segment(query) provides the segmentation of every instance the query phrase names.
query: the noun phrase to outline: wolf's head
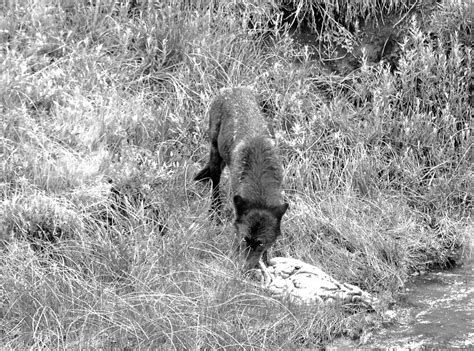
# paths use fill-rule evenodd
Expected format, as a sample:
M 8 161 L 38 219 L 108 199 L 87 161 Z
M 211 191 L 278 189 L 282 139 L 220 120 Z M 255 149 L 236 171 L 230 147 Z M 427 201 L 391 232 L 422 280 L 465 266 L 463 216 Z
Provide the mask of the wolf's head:
M 281 233 L 280 229 L 281 219 L 288 208 L 288 203 L 270 207 L 263 207 L 253 203 L 243 198 L 239 195 L 235 195 L 233 200 L 236 212 L 236 218 L 234 223 L 238 236 L 241 241 L 239 247 L 239 252 L 246 258 L 245 270 L 251 269 L 256 267 L 263 253 L 271 247 Z

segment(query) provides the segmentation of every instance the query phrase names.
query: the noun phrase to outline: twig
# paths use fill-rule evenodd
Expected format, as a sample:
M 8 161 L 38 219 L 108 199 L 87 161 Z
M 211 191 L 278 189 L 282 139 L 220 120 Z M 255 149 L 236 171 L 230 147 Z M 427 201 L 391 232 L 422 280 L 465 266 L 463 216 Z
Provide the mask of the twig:
M 272 278 L 265 265 L 261 259 L 259 261 L 259 266 L 262 272 L 262 286 L 267 287 L 269 286 L 272 281 Z
M 401 19 L 394 24 L 393 27 L 394 28 L 403 21 L 412 10 L 418 3 L 418 0 L 414 2 L 414 3 L 409 10 L 410 11 L 408 11 L 403 15 Z

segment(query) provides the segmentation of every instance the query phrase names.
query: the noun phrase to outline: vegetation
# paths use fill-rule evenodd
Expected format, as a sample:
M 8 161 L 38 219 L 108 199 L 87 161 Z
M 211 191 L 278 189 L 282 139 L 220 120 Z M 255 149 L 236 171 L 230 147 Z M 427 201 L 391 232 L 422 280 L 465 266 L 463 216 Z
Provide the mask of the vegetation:
M 345 29 L 368 10 L 377 17 L 377 3 L 403 20 L 403 34 L 396 65 L 370 62 L 362 53 L 360 67 L 346 76 L 330 73 L 322 61 L 330 58 L 326 49 L 316 53 L 297 43 L 274 2 L 166 1 L 140 3 L 100 1 L 90 3 L 47 0 L 4 1 L 0 6 L 0 105 L 2 124 L 0 251 L 0 344 L 7 349 L 45 348 L 268 349 L 316 348 L 327 344 L 339 335 L 360 338 L 381 325 L 379 314 L 337 305 L 302 307 L 274 299 L 243 279 L 237 263 L 231 259 L 232 228 L 231 201 L 227 201 L 227 214 L 222 227 L 209 222 L 210 187 L 191 181 L 207 160 L 208 149 L 206 108 L 221 87 L 247 85 L 259 92 L 261 103 L 278 141 L 284 161 L 286 199 L 290 205 L 272 255 L 289 255 L 320 266 L 337 279 L 354 284 L 379 296 L 388 306 L 413 271 L 449 266 L 469 236 L 466 227 L 472 215 L 471 50 L 466 43 L 471 25 L 468 2 L 444 0 L 426 16 L 414 16 L 398 1 L 363 1 L 364 6 L 328 12 L 337 1 L 277 1 L 295 14 L 296 23 L 310 17 L 296 11 L 326 11 L 323 24 L 326 43 L 332 39 L 349 50 L 357 45 L 356 34 L 324 25 L 333 21 Z

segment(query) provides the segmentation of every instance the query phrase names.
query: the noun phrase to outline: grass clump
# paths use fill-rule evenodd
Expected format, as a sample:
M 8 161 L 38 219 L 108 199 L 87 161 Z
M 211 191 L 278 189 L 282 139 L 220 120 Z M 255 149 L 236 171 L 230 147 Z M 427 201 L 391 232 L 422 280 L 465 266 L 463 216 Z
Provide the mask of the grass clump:
M 468 21 L 464 2 L 443 1 L 432 14 L 431 36 L 413 19 L 404 37 L 396 67 L 360 61 L 360 68 L 345 77 L 329 72 L 306 48 L 296 44 L 278 16 L 284 2 L 257 7 L 250 2 L 185 5 L 176 1 L 132 3 L 60 4 L 54 1 L 34 0 L 1 5 L 0 30 L 0 103 L 2 127 L 0 246 L 0 341 L 10 349 L 45 348 L 284 349 L 323 347 L 342 334 L 356 339 L 379 325 L 380 320 L 360 310 L 335 305 L 304 308 L 273 299 L 254 286 L 244 283 L 236 261 L 231 260 L 233 235 L 230 214 L 222 227 L 208 221 L 209 189 L 191 181 L 207 155 L 206 108 L 221 87 L 243 85 L 254 87 L 281 149 L 285 172 L 285 190 L 290 209 L 282 225 L 283 234 L 271 254 L 289 255 L 320 266 L 336 278 L 359 286 L 390 302 L 413 271 L 453 264 L 457 253 L 470 238 L 466 228 L 472 213 L 472 150 L 470 89 L 471 51 L 463 37 Z M 326 9 L 324 16 L 335 2 L 300 2 L 297 9 Z M 354 24 L 358 4 L 349 1 L 347 21 Z M 385 2 L 387 9 L 398 9 L 399 2 Z

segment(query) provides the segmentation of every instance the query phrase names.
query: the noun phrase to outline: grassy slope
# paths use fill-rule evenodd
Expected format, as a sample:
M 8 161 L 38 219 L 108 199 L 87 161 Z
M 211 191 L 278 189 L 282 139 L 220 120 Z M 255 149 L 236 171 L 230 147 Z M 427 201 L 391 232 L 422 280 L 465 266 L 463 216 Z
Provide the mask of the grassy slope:
M 78 348 L 105 347 L 179 348 L 294 349 L 323 345 L 339 334 L 357 337 L 377 326 L 378 318 L 357 310 L 346 311 L 339 306 L 302 308 L 267 297 L 264 292 L 243 283 L 235 263 L 230 259 L 232 232 L 230 209 L 223 227 L 208 222 L 209 188 L 192 182 L 192 177 L 207 156 L 205 107 L 222 86 L 249 85 L 260 93 L 284 156 L 286 194 L 291 206 L 283 225 L 284 234 L 272 254 L 287 254 L 317 264 L 337 278 L 360 286 L 390 301 L 413 270 L 444 264 L 468 238 L 464 224 L 470 219 L 472 186 L 469 84 L 471 72 L 470 53 L 450 33 L 464 23 L 462 6 L 438 9 L 435 30 L 441 42 L 431 41 L 412 23 L 395 73 L 381 65 L 366 65 L 346 78 L 328 74 L 284 33 L 279 33 L 270 47 L 246 29 L 245 20 L 266 17 L 264 10 L 223 5 L 213 11 L 183 11 L 175 0 L 130 19 L 125 8 L 99 11 L 97 7 L 60 8 L 45 0 L 3 5 L 0 18 L 0 97 L 2 125 L 2 152 L 0 240 L 0 344 L 13 348 L 40 347 Z

